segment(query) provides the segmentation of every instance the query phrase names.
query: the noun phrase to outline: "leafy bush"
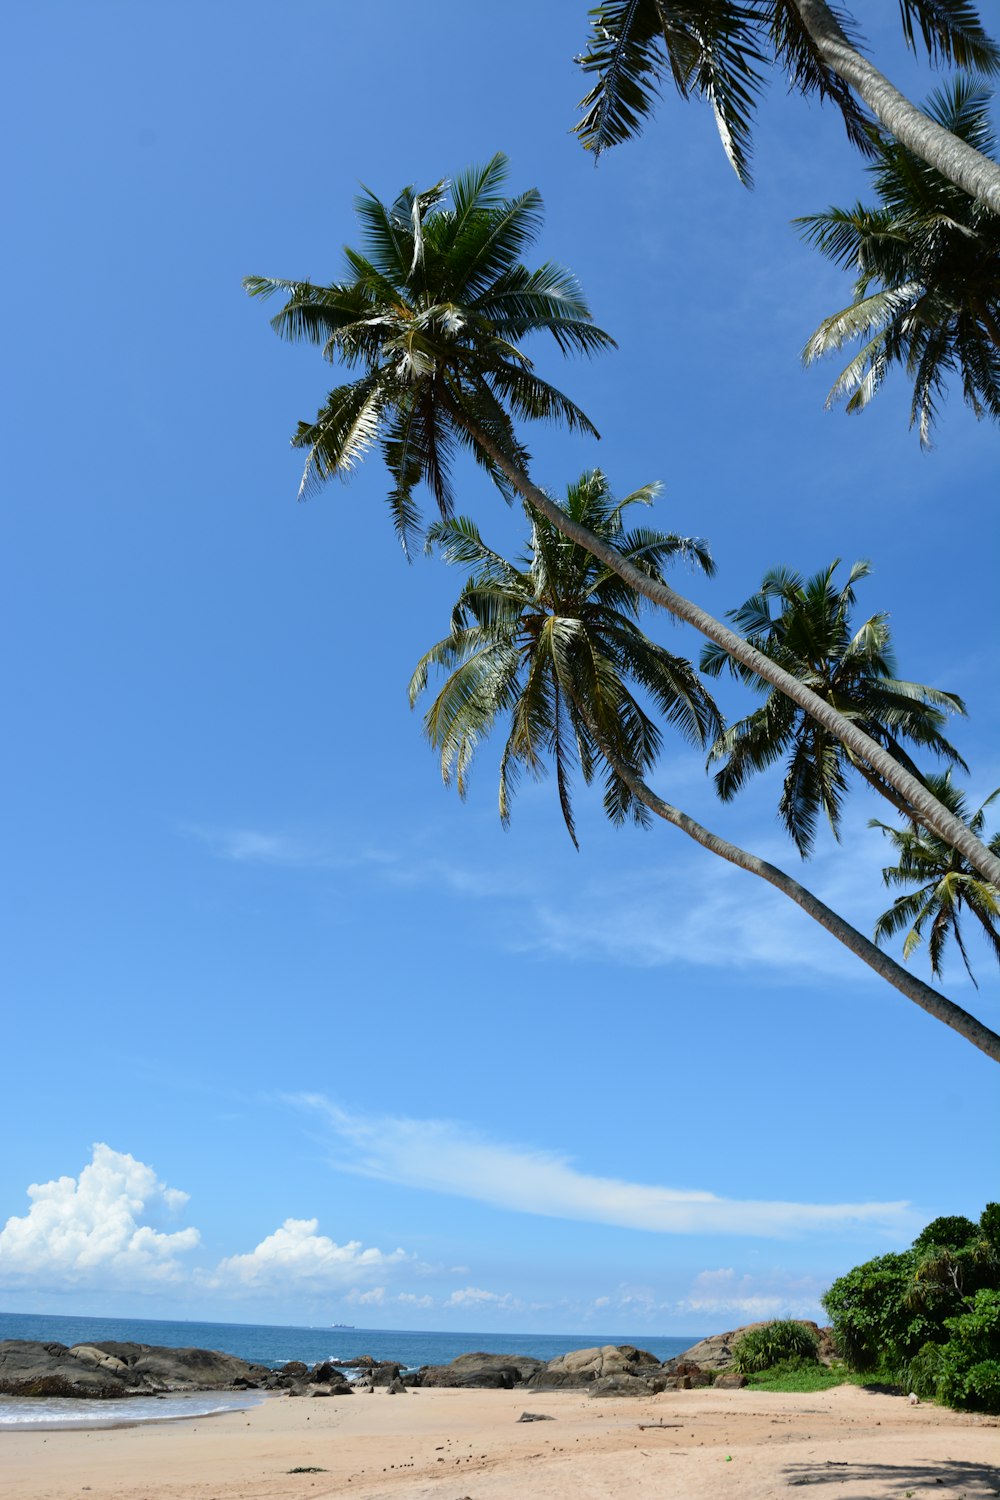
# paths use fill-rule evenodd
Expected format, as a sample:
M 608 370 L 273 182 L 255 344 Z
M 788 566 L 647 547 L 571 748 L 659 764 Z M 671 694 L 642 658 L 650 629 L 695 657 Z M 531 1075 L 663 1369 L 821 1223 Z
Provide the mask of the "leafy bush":
M 979 1230 L 976 1224 L 965 1216 L 942 1216 L 935 1220 L 925 1228 L 913 1243 L 913 1248 L 920 1250 L 934 1245 L 956 1250 L 963 1248 L 978 1237 Z
M 890 1253 L 858 1266 L 836 1281 L 822 1300 L 832 1322 L 837 1348 L 851 1369 L 864 1373 L 875 1372 L 886 1366 L 895 1369 L 908 1361 L 937 1331 L 935 1324 L 909 1303 L 919 1257 L 917 1251 L 910 1250 L 900 1254 Z
M 949 1339 L 940 1349 L 941 1370 L 938 1380 L 938 1394 L 947 1404 L 1000 1414 L 1000 1290 L 980 1290 L 976 1294 L 970 1311 L 946 1321 Z
M 884 1255 L 853 1269 L 835 1282 L 822 1301 L 831 1318 L 836 1345 L 852 1370 L 876 1373 L 923 1397 L 979 1410 L 1000 1411 L 1000 1205 L 989 1204 L 977 1225 L 962 1216 L 945 1216 L 930 1223 L 906 1253 Z
M 748 1375 L 768 1370 L 780 1363 L 793 1359 L 817 1361 L 817 1338 L 815 1333 L 804 1324 L 791 1320 L 769 1322 L 748 1330 L 733 1345 L 733 1366 L 737 1372 Z

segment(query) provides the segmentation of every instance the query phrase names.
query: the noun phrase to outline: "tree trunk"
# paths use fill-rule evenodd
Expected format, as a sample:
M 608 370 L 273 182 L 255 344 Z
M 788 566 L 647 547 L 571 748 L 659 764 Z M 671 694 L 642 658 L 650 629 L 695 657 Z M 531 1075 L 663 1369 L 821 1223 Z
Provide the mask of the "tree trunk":
M 1000 1036 L 963 1009 L 921 981 L 865 937 L 800 883 L 778 868 L 707 830 L 695 820 L 657 796 L 635 772 L 605 745 L 591 718 L 577 703 L 603 755 L 639 801 L 660 818 L 675 826 L 712 853 L 764 880 L 783 893 L 881 977 L 935 1018 L 953 1029 L 995 1061 L 1000 1061 Z
M 562 508 L 539 488 L 494 440 L 441 389 L 439 399 L 457 424 L 465 429 L 529 505 L 544 515 L 560 532 L 606 564 L 641 595 L 697 629 L 756 674 L 789 697 L 843 743 L 852 755 L 865 762 L 911 806 L 919 822 L 960 852 L 989 881 L 1000 888 L 1000 860 L 990 852 L 962 821 L 935 799 L 925 786 L 867 735 L 798 680 L 710 614 L 662 582 L 653 581 L 614 548 L 568 516 Z
M 984 203 L 994 213 L 1000 215 L 1000 165 L 980 153 L 922 113 L 851 45 L 825 0 L 793 0 L 799 15 L 824 62 L 857 93 L 875 116 L 899 142 L 965 192 Z

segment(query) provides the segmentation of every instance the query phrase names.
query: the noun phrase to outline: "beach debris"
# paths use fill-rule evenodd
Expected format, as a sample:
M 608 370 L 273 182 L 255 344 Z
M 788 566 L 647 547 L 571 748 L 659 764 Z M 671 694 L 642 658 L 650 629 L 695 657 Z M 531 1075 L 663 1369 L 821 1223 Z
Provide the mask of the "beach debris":
M 639 1430 L 652 1430 L 682 1427 L 685 1424 L 678 1422 L 668 1422 L 661 1421 L 654 1423 L 638 1424 Z
M 326 1469 L 318 1466 L 297 1466 L 285 1471 L 289 1474 L 299 1474 L 329 1472 Z
M 915 1392 L 911 1392 L 908 1398 L 910 1406 L 916 1406 L 919 1402 L 919 1398 Z
M 525 1411 L 523 1411 L 517 1420 L 520 1423 L 555 1420 L 555 1418 L 547 1414 L 542 1414 Z

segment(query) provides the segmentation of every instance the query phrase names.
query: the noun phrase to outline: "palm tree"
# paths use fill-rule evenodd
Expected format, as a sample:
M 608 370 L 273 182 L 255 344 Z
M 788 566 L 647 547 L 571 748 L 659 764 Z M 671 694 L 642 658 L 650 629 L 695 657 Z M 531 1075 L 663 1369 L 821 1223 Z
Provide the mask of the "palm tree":
M 643 779 L 660 752 L 661 734 L 633 691 L 633 683 L 686 738 L 703 743 L 718 713 L 690 665 L 649 640 L 637 626 L 641 596 L 579 545 L 568 541 L 546 518 L 529 512 L 533 526 L 526 556 L 516 566 L 489 548 L 470 519 L 450 519 L 432 528 L 431 541 L 440 545 L 447 560 L 472 570 L 452 613 L 451 632 L 421 657 L 410 683 L 411 705 L 426 691 L 432 668 L 446 675 L 424 719 L 425 732 L 439 756 L 443 778 L 465 796 L 474 755 L 501 720 L 508 726 L 500 761 L 499 810 L 505 827 L 521 771 L 539 778 L 553 761 L 562 815 L 573 842 L 577 843 L 572 806 L 572 769 L 578 767 L 586 783 L 603 774 L 605 812 L 616 825 L 630 819 L 645 826 L 651 813 L 681 830 L 704 848 L 773 885 L 906 996 L 1000 1062 L 1000 1037 L 958 1006 L 918 980 L 785 872 L 713 833 L 655 794 Z M 699 541 L 625 527 L 625 511 L 634 504 L 651 502 L 652 485 L 615 504 L 603 473 L 585 475 L 567 491 L 566 510 L 655 577 L 667 561 L 685 557 L 709 572 L 710 559 Z
M 978 878 L 965 859 L 936 835 L 913 822 L 900 830 L 873 819 L 868 826 L 880 828 L 898 854 L 898 864 L 882 869 L 886 886 L 916 886 L 899 897 L 877 921 L 873 935 L 880 944 L 909 926 L 902 950 L 906 961 L 923 941 L 925 927 L 929 926 L 928 953 L 933 975 L 941 977 L 943 952 L 949 939 L 953 936 L 968 973 L 975 983 L 959 921 L 963 910 L 978 922 L 993 953 L 1000 961 L 1000 892 L 997 887 Z M 936 796 L 981 837 L 984 830 L 986 809 L 1000 794 L 1000 787 L 992 792 L 970 818 L 963 793 L 951 783 L 951 771 L 927 778 Z M 990 847 L 1000 854 L 1000 833 L 990 840 Z
M 856 601 L 854 585 L 871 572 L 868 562 L 854 563 L 842 587 L 833 582 L 840 559 L 808 580 L 782 568 L 767 573 L 758 592 L 730 614 L 740 632 L 768 657 L 779 662 L 917 775 L 903 742 L 964 765 L 942 732 L 948 713 L 965 713 L 964 703 L 956 695 L 897 677 L 887 614 L 874 614 L 855 631 L 850 616 Z M 909 818 L 913 811 L 890 784 L 854 757 L 849 749 L 765 681 L 710 644 L 702 653 L 701 669 L 716 677 L 727 667 L 766 699 L 758 709 L 722 732 L 710 749 L 709 763 L 724 761 L 714 780 L 721 799 L 729 802 L 753 776 L 784 758 L 786 768 L 778 813 L 803 858 L 811 852 L 819 813 L 824 813 L 837 837 L 849 770 L 855 770 Z
M 513 418 L 548 418 L 593 433 L 592 423 L 572 401 L 540 378 L 519 345 L 532 332 L 550 332 L 562 352 L 594 353 L 614 342 L 595 326 L 573 274 L 551 263 L 529 271 L 519 258 L 539 227 L 542 200 L 534 189 L 510 200 L 500 197 L 507 161 L 499 153 L 485 167 L 462 174 L 450 189 L 451 205 L 446 208 L 444 183 L 420 194 L 407 187 L 390 208 L 368 192 L 358 202 L 367 254 L 346 250 L 347 279 L 327 286 L 252 276 L 243 282 L 250 295 L 266 297 L 280 291 L 288 300 L 272 322 L 281 337 L 318 344 L 326 358 L 362 370 L 357 380 L 333 389 L 314 421 L 300 423 L 292 443 L 308 451 L 301 493 L 337 474 L 347 475 L 377 441 L 394 483 L 389 498 L 403 544 L 412 538 L 420 516 L 413 492 L 424 481 L 444 518 L 454 504 L 450 465 L 456 448 L 465 447 L 506 493 L 513 491 L 565 536 L 583 546 L 651 601 L 692 625 L 802 706 L 900 793 L 928 825 L 953 842 L 987 878 L 1000 880 L 1000 860 L 983 848 L 965 825 L 935 803 L 922 784 L 850 721 L 710 614 L 646 572 L 567 514 L 529 476 L 529 456 L 517 437 Z
M 465 794 L 468 769 L 480 740 L 503 712 L 509 713 L 510 729 L 500 763 L 499 815 L 507 825 L 513 789 L 522 770 L 539 777 L 549 756 L 555 764 L 562 817 L 576 845 L 570 790 L 571 767 L 575 761 L 589 784 L 607 746 L 632 767 L 648 770 L 661 749 L 661 732 L 626 684 L 632 679 L 652 700 L 665 722 L 702 747 L 722 725 L 718 711 L 691 664 L 650 641 L 637 627 L 641 596 L 593 555 L 565 538 L 545 517 L 534 516 L 528 554 L 518 568 L 487 547 L 472 521 L 448 520 L 431 529 L 428 543 L 441 545 L 448 561 L 475 568 L 453 611 L 451 633 L 420 659 L 410 684 L 411 705 L 426 687 L 431 666 L 448 669 L 449 675 L 426 717 L 427 734 L 440 753 L 443 776 Z M 681 557 L 711 576 L 715 567 L 703 542 L 641 528 L 626 530 L 625 514 L 634 504 L 651 504 L 659 486 L 649 485 L 615 503 L 603 472 L 586 472 L 567 492 L 565 511 L 654 578 L 661 577 L 664 563 Z M 606 760 L 605 807 L 613 821 L 648 821 L 648 812 Z
M 910 425 L 918 421 L 921 443 L 927 445 L 946 374 L 961 372 L 965 400 L 977 414 L 1000 420 L 1000 217 L 969 197 L 906 148 L 872 132 L 878 161 L 870 168 L 880 203 L 875 207 L 835 208 L 799 219 L 806 237 L 837 265 L 857 268 L 853 301 L 848 307 L 825 319 L 806 345 L 803 359 L 808 363 L 859 338 L 864 345 L 833 384 L 827 404 L 846 395 L 848 411 L 860 411 L 870 402 L 892 364 L 904 365 L 914 382 Z M 960 78 L 931 97 L 926 112 L 960 139 L 987 153 L 996 150 L 989 118 L 989 91 L 971 78 Z
M 855 94 L 889 133 L 960 188 L 1000 214 L 1000 166 L 912 105 L 864 56 L 849 18 L 821 0 L 603 0 L 590 12 L 591 32 L 586 52 L 576 61 L 597 80 L 581 104 L 584 113 L 576 128 L 584 145 L 596 153 L 636 135 L 653 109 L 663 83 L 671 80 L 682 97 L 703 96 L 713 109 L 725 152 L 741 180 L 748 184 L 752 118 L 768 64 L 781 68 L 798 91 L 832 100 L 840 109 L 850 140 L 865 152 L 871 149 L 867 117 Z M 906 44 L 915 48 L 918 32 L 931 57 L 990 74 L 1000 69 L 1000 49 L 986 36 L 971 0 L 899 0 Z

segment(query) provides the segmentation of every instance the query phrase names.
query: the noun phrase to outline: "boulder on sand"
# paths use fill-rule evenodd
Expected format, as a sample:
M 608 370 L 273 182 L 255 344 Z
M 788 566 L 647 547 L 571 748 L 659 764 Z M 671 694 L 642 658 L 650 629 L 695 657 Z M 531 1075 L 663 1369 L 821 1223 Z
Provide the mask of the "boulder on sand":
M 474 1352 L 459 1356 L 446 1366 L 425 1366 L 405 1377 L 405 1383 L 411 1386 L 510 1389 L 525 1382 L 544 1366 L 542 1361 L 528 1356 L 513 1356 Z
M 102 1399 L 139 1394 L 150 1394 L 258 1386 L 274 1374 L 269 1369 L 226 1354 L 198 1349 L 177 1349 L 108 1341 L 69 1348 L 61 1343 L 13 1340 L 0 1342 L 0 1393 L 8 1395 L 87 1397 Z
M 589 1387 L 598 1382 L 626 1377 L 643 1382 L 643 1390 L 628 1386 L 628 1394 L 650 1394 L 652 1389 L 648 1382 L 661 1371 L 660 1362 L 650 1353 L 629 1345 L 606 1345 L 573 1351 L 558 1356 L 533 1375 L 528 1382 L 531 1388 L 541 1390 L 569 1389 Z M 602 1387 L 602 1394 L 614 1394 L 609 1387 Z

